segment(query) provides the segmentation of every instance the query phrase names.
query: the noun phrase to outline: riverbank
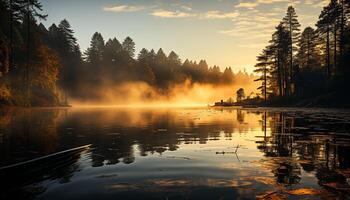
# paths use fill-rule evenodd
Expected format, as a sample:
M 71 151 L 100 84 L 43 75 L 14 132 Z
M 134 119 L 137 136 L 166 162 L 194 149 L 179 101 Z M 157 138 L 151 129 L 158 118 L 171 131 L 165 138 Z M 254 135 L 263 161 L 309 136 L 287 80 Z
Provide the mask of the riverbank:
M 274 97 L 269 99 L 265 101 L 264 99 L 260 98 L 252 98 L 243 100 L 238 102 L 230 103 L 223 102 L 223 105 L 215 104 L 212 106 L 216 107 L 233 107 L 237 106 L 248 107 L 293 107 L 306 108 L 310 107 L 321 108 L 350 108 L 350 101 L 347 97 L 339 98 L 335 98 L 333 93 L 326 95 L 318 96 L 314 97 L 302 98 L 294 96 L 292 97 Z

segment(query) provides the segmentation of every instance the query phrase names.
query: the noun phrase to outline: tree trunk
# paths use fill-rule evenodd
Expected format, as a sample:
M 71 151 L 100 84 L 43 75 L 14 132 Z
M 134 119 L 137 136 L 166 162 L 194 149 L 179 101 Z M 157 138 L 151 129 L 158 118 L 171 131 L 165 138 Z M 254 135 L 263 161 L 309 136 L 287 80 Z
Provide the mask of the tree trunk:
M 334 60 L 333 62 L 334 70 L 338 69 L 337 68 L 337 28 L 335 23 L 334 25 L 334 56 L 333 54 L 334 58 L 333 58 Z
M 267 84 L 266 86 L 267 82 L 266 67 L 265 65 L 264 68 L 264 100 L 266 104 L 267 96 Z
M 28 0 L 27 5 L 27 40 L 26 51 L 27 51 L 25 72 L 25 88 L 26 98 L 28 106 L 30 106 L 30 85 L 29 74 L 30 56 L 30 4 L 29 0 Z
M 340 30 L 340 35 L 339 48 L 339 52 L 340 58 L 342 58 L 343 52 L 343 47 L 344 43 L 343 39 L 344 35 L 345 17 L 344 15 L 345 15 L 344 11 L 345 9 L 344 0 L 341 0 L 341 13 Z M 340 59 L 340 67 L 342 67 L 342 64 Z
M 292 84 L 293 70 L 293 35 L 292 22 L 292 18 L 290 15 L 290 25 L 289 29 L 290 33 L 290 46 L 291 44 L 290 53 L 290 59 L 289 76 L 287 81 L 286 79 L 287 85 L 287 91 L 288 93 L 286 94 L 290 95 L 291 94 L 290 87 L 291 89 L 290 85 Z
M 276 62 L 277 67 L 278 79 L 279 95 L 279 96 L 283 96 L 282 83 L 282 74 L 280 66 L 280 62 L 278 58 L 277 57 Z
M 66 107 L 68 104 L 68 98 L 67 93 L 68 93 L 66 88 L 65 90 L 64 88 L 64 103 Z
M 310 68 L 310 53 L 311 55 L 310 51 L 311 52 L 310 48 L 311 44 L 311 39 L 309 34 L 308 33 L 307 40 L 307 60 L 306 64 L 307 68 Z
M 330 38 L 329 33 L 330 31 L 328 26 L 327 29 L 326 44 L 326 69 L 327 67 L 326 71 L 327 69 L 326 73 L 328 78 L 330 78 L 331 74 L 330 63 Z
M 10 0 L 10 35 L 9 33 L 10 37 L 10 55 L 9 66 L 9 70 L 13 70 L 14 57 L 13 52 L 13 0 Z

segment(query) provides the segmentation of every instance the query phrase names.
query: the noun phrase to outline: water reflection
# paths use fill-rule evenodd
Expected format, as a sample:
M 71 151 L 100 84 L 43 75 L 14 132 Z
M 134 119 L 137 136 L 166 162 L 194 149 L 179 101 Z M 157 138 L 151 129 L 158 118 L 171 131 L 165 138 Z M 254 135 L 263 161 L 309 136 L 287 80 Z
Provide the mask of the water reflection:
M 172 109 L 100 108 L 98 109 L 24 109 L 2 110 L 0 121 L 0 164 L 3 166 L 86 144 L 92 144 L 92 148 L 64 162 L 52 169 L 45 170 L 35 176 L 17 177 L 13 174 L 1 174 L 3 182 L 10 183 L 1 194 L 1 198 L 14 198 L 75 199 L 100 197 L 107 198 L 140 198 L 156 199 L 173 198 L 177 199 L 190 198 L 219 199 L 234 198 L 283 198 L 315 195 L 319 198 L 346 198 L 349 191 L 350 165 L 350 112 L 329 110 L 259 110 L 190 108 L 184 109 Z

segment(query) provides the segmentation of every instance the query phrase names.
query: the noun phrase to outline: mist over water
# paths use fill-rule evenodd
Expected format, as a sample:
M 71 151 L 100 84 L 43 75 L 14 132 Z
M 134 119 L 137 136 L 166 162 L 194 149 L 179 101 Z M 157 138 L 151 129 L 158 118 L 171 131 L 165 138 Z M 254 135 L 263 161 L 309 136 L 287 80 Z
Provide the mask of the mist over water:
M 170 85 L 167 89 L 160 89 L 144 82 L 126 82 L 115 85 L 105 84 L 98 86 L 80 89 L 83 91 L 85 90 L 90 94 L 92 93 L 95 98 L 72 98 L 69 103 L 73 106 L 110 106 L 114 105 L 137 106 L 201 106 L 211 104 L 217 101 L 231 99 L 236 101 L 236 91 L 240 88 L 244 88 L 245 92 L 247 96 L 251 95 L 252 97 L 256 95 L 257 91 L 256 89 L 259 83 L 253 81 L 246 83 L 235 83 L 227 85 L 218 85 L 199 83 L 193 83 L 189 80 L 187 80 L 183 83 Z

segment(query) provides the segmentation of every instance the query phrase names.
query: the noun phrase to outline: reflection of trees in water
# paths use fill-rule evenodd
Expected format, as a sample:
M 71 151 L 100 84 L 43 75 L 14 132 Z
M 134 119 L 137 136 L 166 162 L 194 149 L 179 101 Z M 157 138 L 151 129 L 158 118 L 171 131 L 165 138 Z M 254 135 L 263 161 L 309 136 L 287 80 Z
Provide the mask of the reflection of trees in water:
M 301 169 L 310 172 L 315 172 L 321 182 L 333 181 L 344 182 L 345 175 L 340 170 L 350 168 L 348 140 L 344 140 L 347 136 L 331 134 L 321 128 L 332 130 L 331 122 L 326 124 L 319 123 L 317 128 L 310 128 L 315 122 L 309 117 L 304 118 L 291 113 L 265 112 L 258 111 L 236 110 L 223 111 L 208 120 L 198 120 L 206 116 L 193 115 L 189 112 L 178 113 L 169 111 L 155 112 L 148 110 L 133 112 L 126 111 L 108 112 L 99 110 L 95 112 L 76 112 L 71 113 L 61 110 L 26 110 L 15 113 L 11 111 L 1 113 L 0 126 L 2 133 L 1 156 L 5 160 L 19 156 L 29 158 L 34 155 L 50 153 L 62 149 L 66 149 L 89 143 L 94 144 L 91 153 L 92 165 L 96 167 L 121 163 L 129 164 L 134 162 L 138 152 L 142 156 L 154 154 L 161 154 L 166 151 L 174 151 L 180 148 L 180 144 L 205 144 L 211 140 L 219 140 L 222 136 L 230 140 L 234 134 L 246 131 L 252 127 L 252 116 L 261 117 L 262 138 L 257 143 L 257 147 L 266 157 L 271 159 L 273 166 L 271 170 L 274 174 L 277 182 L 289 185 L 299 182 Z M 340 129 L 335 128 L 334 130 L 344 130 L 344 126 Z M 68 175 L 66 181 L 70 180 Z M 219 117 L 226 117 L 224 120 Z M 40 153 L 30 153 L 35 151 Z
M 237 110 L 237 121 L 242 124 L 243 122 L 244 124 L 244 112 L 242 110 L 238 109 Z
M 350 167 L 350 155 L 349 136 L 345 135 L 330 134 L 328 131 L 333 131 L 332 126 L 330 126 L 331 122 L 327 122 L 324 127 L 320 122 L 316 130 L 322 130 L 325 132 L 316 132 L 311 128 L 314 124 L 308 123 L 314 119 L 304 118 L 300 117 L 294 118 L 295 116 L 284 113 L 264 113 L 261 120 L 264 137 L 259 141 L 257 141 L 257 148 L 264 153 L 267 158 L 271 158 L 270 162 L 272 162 L 274 166 L 273 172 L 278 183 L 293 184 L 300 182 L 300 168 L 308 172 L 315 172 L 320 184 L 323 185 L 327 183 L 336 182 L 346 186 L 346 178 L 349 178 L 349 174 L 342 173 L 342 170 L 348 171 Z M 268 125 L 271 129 L 270 135 L 267 134 Z
M 79 127 L 76 129 L 82 129 L 86 126 L 92 127 L 88 136 L 94 147 L 91 154 L 93 165 L 97 167 L 106 164 L 115 164 L 122 162 L 127 164 L 135 161 L 135 157 L 134 147 L 136 147 L 141 157 L 156 153 L 161 154 L 166 151 L 174 151 L 178 149 L 180 144 L 205 144 L 210 140 L 219 140 L 223 133 L 225 138 L 231 138 L 234 131 L 234 124 L 224 121 L 213 122 L 200 124 L 194 122 L 198 119 L 198 117 L 186 116 L 179 118 L 178 113 L 168 112 L 155 113 L 147 111 L 137 113 L 134 117 L 137 119 L 132 118 L 132 113 L 126 112 L 119 112 L 112 116 L 110 116 L 106 119 L 99 113 L 93 115 L 93 119 L 85 120 L 79 114 L 72 116 L 66 120 L 65 126 L 69 126 Z M 111 121 L 107 120 L 114 119 Z
M 275 163 L 278 165 L 273 170 L 274 176 L 275 176 L 278 183 L 287 184 L 287 185 L 296 184 L 300 182 L 301 178 L 301 172 L 300 168 L 297 163 L 282 161 Z
M 0 115 L 0 128 L 1 132 L 0 155 L 1 158 L 0 165 L 5 165 L 14 162 L 24 161 L 20 159 L 28 159 L 55 152 L 58 147 L 58 134 L 57 132 L 58 120 L 61 116 L 58 110 L 18 109 L 11 109 L 9 110 L 1 110 Z
M 50 181 L 54 180 L 61 184 L 69 183 L 75 172 L 80 170 L 80 165 L 78 161 L 81 157 L 82 151 L 78 151 L 67 154 L 62 154 L 59 160 L 55 160 L 53 159 L 44 163 L 45 161 L 35 163 L 38 165 L 29 165 L 32 167 L 29 171 L 23 170 L 17 170 L 16 167 L 13 169 L 9 169 L 6 174 L 1 173 L 2 192 L 0 192 L 0 199 L 35 199 L 39 195 L 44 193 L 47 189 L 48 185 L 44 184 L 38 184 L 46 181 Z

